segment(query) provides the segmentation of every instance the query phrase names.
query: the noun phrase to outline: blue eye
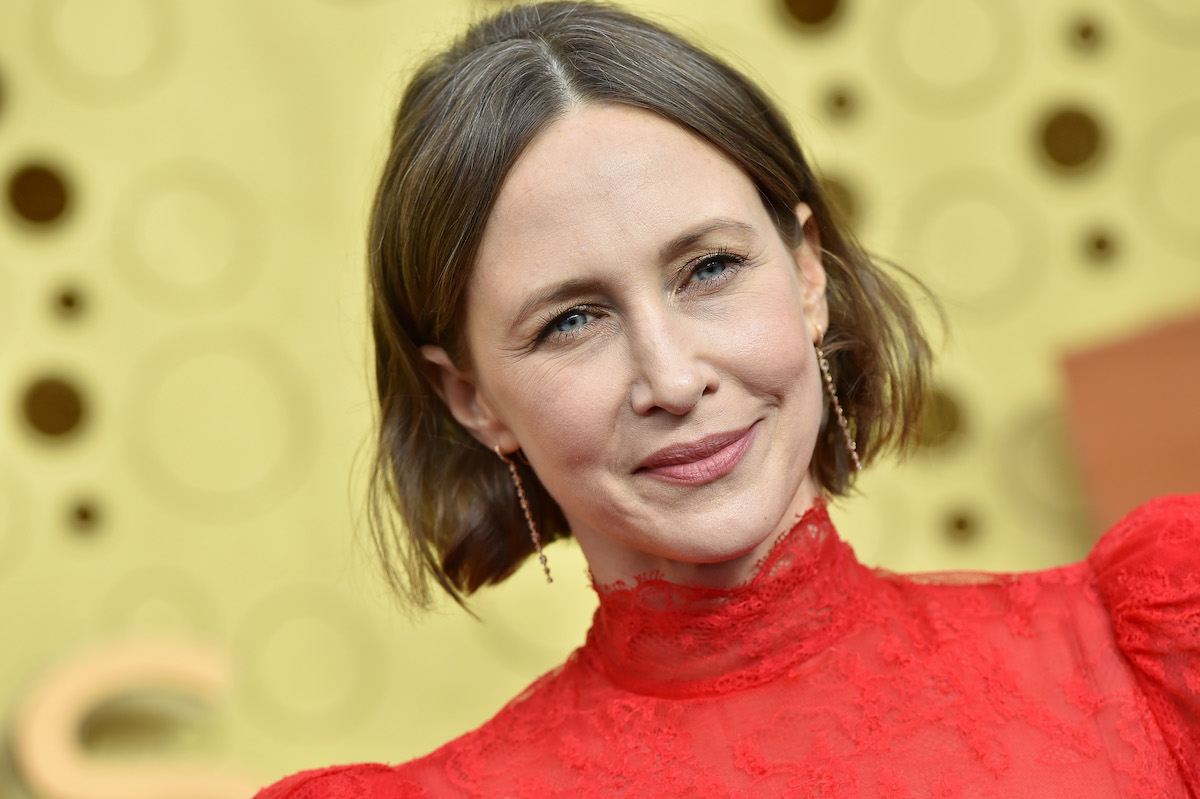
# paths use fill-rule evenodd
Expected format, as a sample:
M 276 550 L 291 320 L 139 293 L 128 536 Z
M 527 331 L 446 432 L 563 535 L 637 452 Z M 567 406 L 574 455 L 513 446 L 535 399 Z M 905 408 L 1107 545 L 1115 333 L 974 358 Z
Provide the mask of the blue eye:
M 555 316 L 549 317 L 543 324 L 535 342 L 564 342 L 573 338 L 578 334 L 582 334 L 585 328 L 598 318 L 596 314 L 578 306 Z
M 702 262 L 696 269 L 692 275 L 697 279 L 703 281 L 711 280 L 718 277 L 729 268 L 723 257 L 713 257 Z
M 561 316 L 554 322 L 553 326 L 554 332 L 561 333 L 571 333 L 577 331 L 586 325 L 591 318 L 591 315 L 581 310 L 575 309 Z
M 723 252 L 716 252 L 706 256 L 695 264 L 689 277 L 689 282 L 704 284 L 718 284 L 731 277 L 739 265 L 744 263 L 744 259 L 731 253 Z

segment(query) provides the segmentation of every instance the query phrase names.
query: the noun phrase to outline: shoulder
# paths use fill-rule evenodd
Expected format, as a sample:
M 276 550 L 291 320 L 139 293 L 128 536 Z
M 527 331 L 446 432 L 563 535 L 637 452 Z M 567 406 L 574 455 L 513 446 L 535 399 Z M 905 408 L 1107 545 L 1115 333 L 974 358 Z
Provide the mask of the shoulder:
M 1133 511 L 1101 539 L 1087 560 L 1094 570 L 1096 588 L 1109 615 L 1115 642 L 1127 660 L 1166 741 L 1179 762 L 1190 787 L 1200 793 L 1200 495 L 1162 497 Z
M 255 799 L 419 799 L 428 795 L 424 788 L 416 782 L 406 778 L 397 769 L 381 764 L 357 764 L 304 771 L 292 775 L 264 788 L 256 795 Z
M 1189 584 L 1195 587 L 1200 574 L 1200 494 L 1161 497 L 1137 508 L 1102 537 L 1088 559 L 1098 578 L 1098 585 L 1108 603 L 1132 600 L 1153 587 Z
M 1184 645 L 1200 652 L 1200 495 L 1165 496 L 1136 509 L 1102 537 L 1087 559 L 1094 573 L 1096 588 L 1110 616 L 1117 642 L 1130 657 L 1155 651 L 1159 645 L 1177 650 Z

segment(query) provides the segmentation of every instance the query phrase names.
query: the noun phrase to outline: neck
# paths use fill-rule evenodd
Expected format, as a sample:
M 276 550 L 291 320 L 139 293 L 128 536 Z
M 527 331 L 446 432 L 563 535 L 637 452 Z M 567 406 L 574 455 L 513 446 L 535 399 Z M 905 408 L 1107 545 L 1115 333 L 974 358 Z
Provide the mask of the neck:
M 775 543 L 747 580 L 727 590 L 680 584 L 652 578 L 638 581 L 636 585 L 598 587 L 600 602 L 583 656 L 590 659 L 621 687 L 642 694 L 683 697 L 710 695 L 750 687 L 788 672 L 797 663 L 824 651 L 859 621 L 861 615 L 846 608 L 861 607 L 861 587 L 873 573 L 859 566 L 850 549 L 836 535 L 823 503 L 811 509 Z

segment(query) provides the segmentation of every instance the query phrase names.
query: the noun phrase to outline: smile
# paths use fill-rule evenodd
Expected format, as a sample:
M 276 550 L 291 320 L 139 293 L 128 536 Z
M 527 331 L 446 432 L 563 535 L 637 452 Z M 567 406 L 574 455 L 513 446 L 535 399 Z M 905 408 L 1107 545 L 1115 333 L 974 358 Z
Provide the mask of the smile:
M 718 434 L 697 441 L 674 445 L 656 451 L 637 465 L 634 472 L 667 482 L 684 485 L 699 486 L 714 482 L 733 471 L 753 444 L 758 427 L 758 422 L 742 430 Z

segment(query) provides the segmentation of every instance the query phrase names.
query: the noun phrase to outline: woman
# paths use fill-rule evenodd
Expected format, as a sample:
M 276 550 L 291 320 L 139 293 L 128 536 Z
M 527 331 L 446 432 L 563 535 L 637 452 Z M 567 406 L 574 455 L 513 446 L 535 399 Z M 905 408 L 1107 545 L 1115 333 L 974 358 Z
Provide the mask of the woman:
M 394 585 L 423 603 L 431 580 L 458 598 L 505 578 L 525 559 L 546 541 L 573 534 L 584 552 L 601 603 L 585 645 L 477 730 L 403 767 L 364 765 L 305 772 L 264 790 L 262 798 L 330 796 L 823 796 L 939 797 L 1196 796 L 1200 791 L 1200 504 L 1196 497 L 1164 499 L 1129 516 L 1083 563 L 1042 573 L 914 579 L 864 568 L 836 535 L 823 499 L 847 491 L 859 466 L 889 447 L 904 447 L 918 413 L 928 350 L 904 295 L 840 227 L 782 117 L 760 91 L 731 68 L 645 21 L 603 6 L 549 3 L 507 10 L 479 24 L 416 74 L 401 104 L 370 234 L 380 425 L 377 507 L 393 504 L 404 524 L 398 531 L 376 514 L 377 544 Z

